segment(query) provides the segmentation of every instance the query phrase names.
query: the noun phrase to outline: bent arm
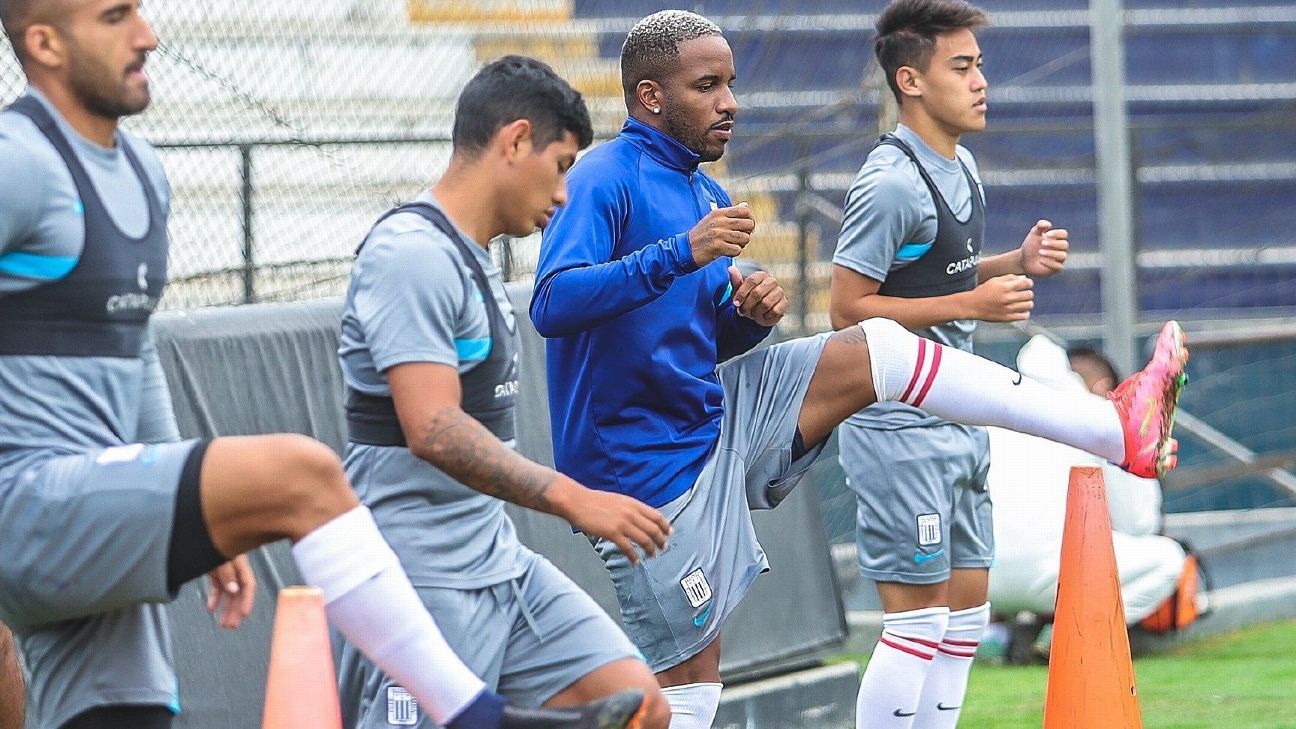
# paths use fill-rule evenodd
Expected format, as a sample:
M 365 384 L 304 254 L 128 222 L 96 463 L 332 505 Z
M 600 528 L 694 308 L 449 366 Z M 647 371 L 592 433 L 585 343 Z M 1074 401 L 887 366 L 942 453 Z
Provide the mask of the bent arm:
M 386 375 L 401 425 L 412 453 L 465 485 L 487 495 L 562 518 L 587 535 L 610 540 L 635 564 L 639 559 L 636 547 L 649 557 L 665 546 L 671 529 L 668 521 L 656 510 L 625 495 L 593 491 L 562 474 L 535 463 L 515 452 L 460 407 L 459 372 L 452 366 L 430 363 L 407 363 L 388 370 Z
M 583 245 L 593 239 L 561 239 L 552 244 L 550 270 L 546 271 L 544 252 L 529 312 L 538 332 L 548 338 L 571 335 L 594 328 L 653 301 L 665 293 L 676 278 L 696 270 L 688 244 L 688 234 L 684 233 L 651 244 L 621 259 L 597 262 L 589 245 Z
M 882 282 L 839 264 L 833 266 L 830 302 L 830 318 L 833 329 L 842 329 L 869 318 L 880 317 L 894 320 L 911 331 L 974 317 L 971 310 L 969 291 L 939 296 L 916 298 L 893 297 L 879 294 Z
M 1022 264 L 1021 250 L 1012 250 L 1006 252 L 981 258 L 978 267 L 979 279 L 983 281 L 1003 275 L 1014 274 L 1022 275 L 1027 274 Z
M 577 167 L 569 176 L 569 203 L 559 210 L 544 233 L 530 313 L 538 332 L 545 337 L 567 336 L 594 328 L 663 296 L 676 278 L 697 270 L 686 231 L 656 241 L 626 255 L 614 257 L 630 213 L 630 196 L 618 180 L 598 179 L 597 171 Z
M 485 494 L 545 513 L 558 514 L 549 491 L 558 479 L 556 472 L 529 460 L 510 448 L 478 421 L 462 410 L 459 374 L 453 366 L 436 363 L 414 362 L 395 366 L 386 373 L 399 420 L 411 452 L 461 483 Z

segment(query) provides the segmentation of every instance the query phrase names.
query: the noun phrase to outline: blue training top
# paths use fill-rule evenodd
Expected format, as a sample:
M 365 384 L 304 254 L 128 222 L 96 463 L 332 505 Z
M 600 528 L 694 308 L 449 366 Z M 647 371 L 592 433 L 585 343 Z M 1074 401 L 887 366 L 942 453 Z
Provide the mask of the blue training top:
M 615 139 L 587 153 L 568 174 L 569 201 L 544 232 L 530 313 L 539 333 L 546 338 L 549 397 L 556 467 L 591 488 L 627 494 L 654 506 L 662 506 L 691 488 L 718 438 L 723 405 L 717 363 L 753 348 L 771 331 L 740 315 L 732 303 L 727 256 L 698 269 L 687 238 L 691 228 L 714 208 L 732 205 L 730 198 L 715 181 L 697 169 L 699 157 L 670 136 L 630 118 Z

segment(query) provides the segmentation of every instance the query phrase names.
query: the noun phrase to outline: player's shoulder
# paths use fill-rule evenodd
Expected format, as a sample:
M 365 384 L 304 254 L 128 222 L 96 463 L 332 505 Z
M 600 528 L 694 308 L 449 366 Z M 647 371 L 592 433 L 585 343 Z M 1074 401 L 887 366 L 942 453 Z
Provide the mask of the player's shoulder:
M 569 190 L 569 205 L 604 205 L 623 206 L 633 197 L 634 181 L 638 174 L 641 152 L 633 145 L 619 138 L 615 138 L 588 151 L 581 157 L 567 174 L 567 183 Z
M 54 191 L 61 186 L 68 189 L 67 195 L 75 199 L 71 175 L 58 152 L 28 117 L 14 112 L 6 111 L 0 114 L 0 214 L 10 217 L 9 224 L 32 224 L 45 211 Z
M 46 170 L 65 167 L 59 154 L 29 117 L 12 111 L 2 111 L 0 115 L 0 167 L 9 172 L 23 176 L 10 179 L 26 180 L 25 184 L 44 176 Z
M 616 184 L 623 179 L 625 173 L 635 169 L 642 155 L 642 150 L 625 140 L 618 137 L 592 148 L 581 156 L 568 174 L 569 180 L 586 181 L 596 181 L 608 184 Z
M 414 210 L 404 210 L 389 216 L 374 226 L 366 238 L 360 260 L 411 269 L 420 269 L 429 265 L 444 266 L 447 260 L 457 262 L 461 260 L 456 243 L 444 232 Z
M 882 144 L 875 147 L 869 154 L 856 175 L 851 188 L 857 192 L 867 189 L 888 193 L 906 194 L 923 185 L 921 175 L 915 163 L 902 149 L 890 144 Z

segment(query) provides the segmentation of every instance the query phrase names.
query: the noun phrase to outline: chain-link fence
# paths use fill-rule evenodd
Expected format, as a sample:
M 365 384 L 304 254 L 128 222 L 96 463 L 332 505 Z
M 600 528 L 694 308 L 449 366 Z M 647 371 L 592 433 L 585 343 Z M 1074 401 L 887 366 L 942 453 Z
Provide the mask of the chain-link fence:
M 511 51 L 545 57 L 589 96 L 601 137 L 614 133 L 624 114 L 617 71 L 619 44 L 636 17 L 671 4 L 644 0 L 328 0 L 313 2 L 153 0 L 146 8 L 163 42 L 150 64 L 155 104 L 127 126 L 160 146 L 175 192 L 173 227 L 175 287 L 166 305 L 181 306 L 303 296 L 335 290 L 351 249 L 374 217 L 393 201 L 408 198 L 442 170 L 455 93 L 482 60 Z M 1286 202 L 1296 190 L 1296 7 L 1200 1 L 1190 11 L 1137 0 L 1126 14 L 1127 75 L 1135 164 L 1140 303 L 1143 311 L 1215 318 L 1289 314 L 1296 291 L 1296 254 Z M 750 253 L 783 276 L 800 296 L 811 329 L 825 325 L 827 271 L 844 192 L 887 114 L 885 86 L 871 57 L 873 14 L 848 1 L 714 0 L 690 4 L 725 26 L 739 67 L 740 133 L 714 172 L 755 209 L 763 227 Z M 1071 229 L 1075 254 L 1068 274 L 1041 286 L 1038 314 L 1095 322 L 1101 311 L 1088 14 L 1082 1 L 997 0 L 987 3 L 995 24 L 980 34 L 992 90 L 988 132 L 965 139 L 982 164 L 990 202 L 988 241 L 992 248 L 1013 247 L 1033 220 L 1044 215 Z M 21 89 L 21 75 L 7 52 L 0 61 L 0 96 L 11 98 Z M 513 270 L 524 276 L 533 245 L 520 245 Z

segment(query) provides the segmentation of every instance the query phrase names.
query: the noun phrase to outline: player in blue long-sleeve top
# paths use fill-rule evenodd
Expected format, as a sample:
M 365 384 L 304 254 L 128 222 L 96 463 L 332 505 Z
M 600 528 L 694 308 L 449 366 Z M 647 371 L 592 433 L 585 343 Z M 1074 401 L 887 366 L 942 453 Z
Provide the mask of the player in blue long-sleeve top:
M 569 201 L 545 229 L 530 314 L 547 343 L 550 408 L 557 468 L 590 487 L 628 494 L 660 509 L 675 526 L 671 548 L 636 565 L 608 541 L 594 542 L 613 579 L 628 633 L 645 655 L 672 707 L 671 729 L 709 728 L 719 703 L 720 626 L 768 564 L 754 534 L 749 509 L 774 507 L 810 466 L 832 429 L 853 413 L 878 401 L 901 401 L 955 422 L 999 425 L 1064 442 L 1111 459 L 1136 472 L 1159 472 L 1174 465 L 1169 428 L 1186 355 L 1178 325 L 1167 324 L 1150 368 L 1129 379 L 1112 401 L 1080 393 L 1056 392 L 974 355 L 915 336 L 891 320 L 874 318 L 846 329 L 753 349 L 787 311 L 787 297 L 775 279 L 760 271 L 744 279 L 732 265 L 757 228 L 749 207 L 734 202 L 698 165 L 722 157 L 738 113 L 733 56 L 718 26 L 691 12 L 665 11 L 643 18 L 630 32 L 621 51 L 622 80 L 629 117 L 617 138 L 588 153 L 569 173 Z

